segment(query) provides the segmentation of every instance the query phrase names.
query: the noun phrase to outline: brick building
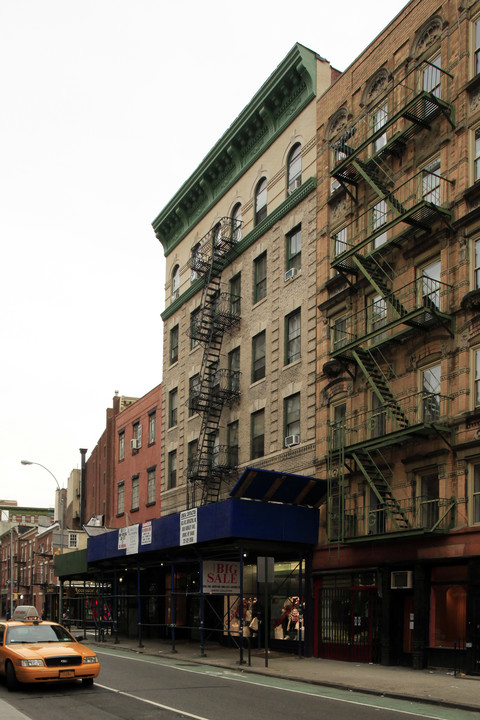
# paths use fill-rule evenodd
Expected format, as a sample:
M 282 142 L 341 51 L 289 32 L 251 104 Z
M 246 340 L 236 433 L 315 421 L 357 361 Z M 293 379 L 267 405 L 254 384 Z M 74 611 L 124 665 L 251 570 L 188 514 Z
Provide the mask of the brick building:
M 462 666 L 470 672 L 480 672 L 480 478 L 479 409 L 480 327 L 479 323 L 480 193 L 479 155 L 480 141 L 480 2 L 412 0 L 337 80 L 318 103 L 318 349 L 317 440 L 318 474 L 328 478 L 328 503 L 322 514 L 322 536 L 313 564 L 317 605 L 315 645 L 317 655 L 374 662 Z

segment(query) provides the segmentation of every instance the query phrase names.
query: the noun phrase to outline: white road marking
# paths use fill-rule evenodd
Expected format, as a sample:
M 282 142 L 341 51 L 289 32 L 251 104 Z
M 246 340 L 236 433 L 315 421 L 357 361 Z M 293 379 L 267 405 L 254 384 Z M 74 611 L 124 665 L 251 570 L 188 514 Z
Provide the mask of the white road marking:
M 124 691 L 122 691 L 103 685 L 96 683 L 97 687 L 99 687 L 123 696 L 138 700 L 153 706 L 176 713 L 194 720 L 211 720 L 205 717 L 190 713 L 183 710 L 162 704 L 155 701 L 149 700 Z

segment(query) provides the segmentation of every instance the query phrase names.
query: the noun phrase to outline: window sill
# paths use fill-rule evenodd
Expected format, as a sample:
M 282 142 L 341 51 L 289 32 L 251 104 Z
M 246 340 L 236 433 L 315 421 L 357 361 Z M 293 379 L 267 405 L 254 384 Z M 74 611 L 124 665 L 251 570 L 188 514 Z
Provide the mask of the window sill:
M 291 368 L 300 364 L 301 364 L 302 359 L 300 357 L 299 359 L 286 364 L 283 367 L 283 371 L 287 370 Z
M 116 514 L 116 518 L 119 518 L 124 517 L 124 512 L 121 512 Z
M 139 507 L 138 506 L 134 508 L 130 508 L 129 512 L 131 513 L 135 513 L 139 511 Z
M 256 386 L 263 382 L 265 382 L 266 377 L 264 375 L 264 377 L 258 380 L 254 381 L 251 382 L 250 387 L 251 388 Z
M 255 309 L 263 304 L 267 301 L 267 296 L 265 296 L 265 297 L 253 303 L 252 308 L 252 310 Z
M 153 501 L 146 503 L 146 507 L 150 507 L 156 505 L 156 501 Z

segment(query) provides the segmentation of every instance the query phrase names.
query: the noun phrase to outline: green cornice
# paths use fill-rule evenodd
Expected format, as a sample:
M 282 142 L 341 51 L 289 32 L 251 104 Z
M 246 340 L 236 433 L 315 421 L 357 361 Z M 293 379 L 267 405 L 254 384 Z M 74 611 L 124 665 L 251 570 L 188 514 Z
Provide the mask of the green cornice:
M 317 82 L 317 61 L 322 59 L 316 53 L 297 43 L 189 178 L 152 223 L 156 236 L 163 246 L 165 255 L 169 254 L 197 223 L 234 184 L 302 110 L 315 98 Z
M 239 242 L 230 252 L 227 258 L 227 265 L 231 263 L 256 241 L 277 222 L 308 196 L 310 193 L 316 189 L 317 183 L 315 176 L 307 180 L 296 190 L 270 215 L 269 215 Z M 164 321 L 174 314 L 182 305 L 194 296 L 201 291 L 204 282 L 203 278 L 199 278 L 190 285 L 190 287 L 183 293 L 160 314 L 163 321 Z

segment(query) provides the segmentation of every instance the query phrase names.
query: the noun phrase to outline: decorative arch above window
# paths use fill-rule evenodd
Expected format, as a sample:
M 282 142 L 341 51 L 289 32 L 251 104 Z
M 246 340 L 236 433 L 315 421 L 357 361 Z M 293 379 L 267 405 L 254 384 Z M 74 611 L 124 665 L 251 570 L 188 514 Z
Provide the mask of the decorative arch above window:
M 382 67 L 374 73 L 374 74 L 367 82 L 362 97 L 362 105 L 368 105 L 375 101 L 380 96 L 387 92 L 389 84 L 391 81 L 391 77 L 386 67 Z
M 301 144 L 296 142 L 289 154 L 287 164 L 287 191 L 289 195 L 301 185 L 302 164 L 301 151 Z
M 346 129 L 348 121 L 348 111 L 346 107 L 342 107 L 332 115 L 328 121 L 325 134 L 325 140 L 332 140 L 345 129 Z
M 267 180 L 264 176 L 258 183 L 256 188 L 255 195 L 255 225 L 258 225 L 261 221 L 267 217 Z
M 413 58 L 418 58 L 438 40 L 440 39 L 443 30 L 445 26 L 445 22 L 441 15 L 434 15 L 424 23 L 418 30 L 413 41 L 410 54 Z

